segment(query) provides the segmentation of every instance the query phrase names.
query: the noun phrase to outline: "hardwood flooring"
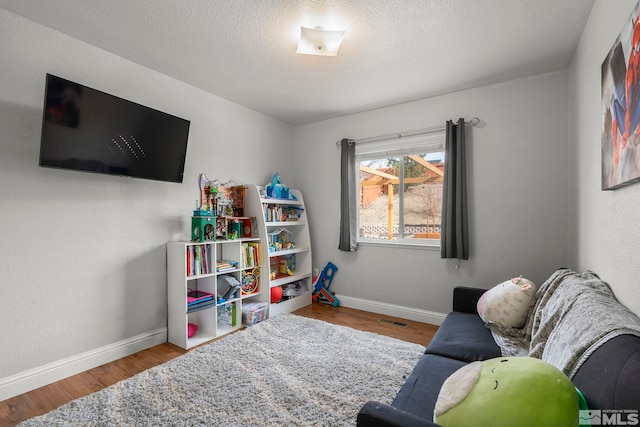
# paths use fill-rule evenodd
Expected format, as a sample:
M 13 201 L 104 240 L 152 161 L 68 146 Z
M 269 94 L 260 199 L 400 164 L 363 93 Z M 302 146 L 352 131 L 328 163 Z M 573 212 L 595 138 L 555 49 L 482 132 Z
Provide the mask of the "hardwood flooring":
M 322 303 L 314 303 L 296 311 L 295 314 L 325 321 L 331 323 L 347 326 L 355 329 L 372 332 L 419 344 L 426 346 L 430 342 L 438 327 L 433 325 L 379 314 L 365 311 L 342 307 L 334 307 L 330 305 Z M 396 323 L 404 324 L 405 326 Z
M 168 361 L 187 352 L 169 343 L 165 343 L 154 347 L 20 395 L 0 402 L 0 427 L 14 426 L 25 420 L 48 412 L 70 401 L 97 391 L 152 367 Z M 314 303 L 295 312 L 295 314 L 384 335 L 411 342 L 427 345 L 437 330 L 437 326 L 344 307 L 335 307 L 321 303 Z

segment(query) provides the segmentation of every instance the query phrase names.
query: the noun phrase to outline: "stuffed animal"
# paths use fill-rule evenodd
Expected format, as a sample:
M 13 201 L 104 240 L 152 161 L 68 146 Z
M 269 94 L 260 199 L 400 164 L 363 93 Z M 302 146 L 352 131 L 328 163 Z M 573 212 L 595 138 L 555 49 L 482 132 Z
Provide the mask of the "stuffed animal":
M 521 328 L 525 325 L 537 287 L 533 282 L 519 276 L 506 281 L 495 286 L 482 295 L 477 304 L 478 315 L 487 323 L 496 323 L 511 328 Z
M 198 330 L 198 326 L 196 324 L 192 323 L 188 323 L 187 335 L 189 339 L 190 338 L 194 335 L 195 335 Z
M 440 391 L 434 410 L 434 421 L 444 427 L 496 427 L 531 426 L 539 427 L 550 426 L 577 427 L 579 423 L 579 393 L 566 375 L 554 366 L 539 359 L 527 357 L 500 357 L 480 362 L 473 362 L 458 370 L 445 381 Z

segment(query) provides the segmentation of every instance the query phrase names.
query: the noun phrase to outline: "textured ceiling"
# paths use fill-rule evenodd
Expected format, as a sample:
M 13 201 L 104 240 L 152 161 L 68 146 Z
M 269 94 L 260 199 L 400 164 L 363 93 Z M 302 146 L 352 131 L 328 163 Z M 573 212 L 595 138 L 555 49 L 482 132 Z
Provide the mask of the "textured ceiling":
M 296 125 L 506 80 L 563 69 L 569 65 L 594 0 L 16 0 L 0 0 L 0 7 L 133 61 L 290 124 Z M 320 57 L 295 54 L 300 25 L 347 30 L 345 39 L 337 57 Z

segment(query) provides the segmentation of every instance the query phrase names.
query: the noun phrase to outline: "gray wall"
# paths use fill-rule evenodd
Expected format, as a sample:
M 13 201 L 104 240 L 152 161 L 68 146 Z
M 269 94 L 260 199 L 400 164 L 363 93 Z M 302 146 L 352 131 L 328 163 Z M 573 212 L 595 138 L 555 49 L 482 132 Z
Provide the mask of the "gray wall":
M 266 183 L 276 170 L 288 177 L 292 131 L 290 126 L 212 95 L 0 9 L 0 160 L 0 326 L 0 386 L 5 377 L 94 350 L 166 327 L 166 272 L 165 245 L 167 241 L 189 239 L 190 216 L 199 196 L 198 177 L 201 172 L 224 181 L 232 179 L 239 183 Z M 191 120 L 184 184 L 175 184 L 41 168 L 38 164 L 45 76 L 47 72 L 52 73 L 169 113 Z
M 640 184 L 636 184 L 613 191 L 601 191 L 600 173 L 601 167 L 601 65 L 637 3 L 636 0 L 605 1 L 596 0 L 571 67 L 571 121 L 569 155 L 571 168 L 570 195 L 571 199 L 570 222 L 568 249 L 570 264 L 581 270 L 590 269 L 599 274 L 600 278 L 608 282 L 620 300 L 636 313 L 640 315 L 640 299 L 639 295 L 640 281 Z
M 339 267 L 331 288 L 339 295 L 365 300 L 370 305 L 402 307 L 444 314 L 451 309 L 451 289 L 457 285 L 490 286 L 521 274 L 535 282 L 543 282 L 556 268 L 566 265 L 567 189 L 568 89 L 567 72 L 558 72 L 479 88 L 297 127 L 294 131 L 294 162 L 297 182 L 304 193 L 312 196 L 307 201 L 315 266 L 321 268 L 330 260 Z M 360 138 L 440 125 L 449 119 L 478 117 L 486 124 L 482 127 L 468 128 L 471 258 L 455 269 L 455 261 L 442 260 L 438 251 L 421 249 L 362 246 L 353 254 L 338 251 L 340 154 L 335 142 L 345 137 Z

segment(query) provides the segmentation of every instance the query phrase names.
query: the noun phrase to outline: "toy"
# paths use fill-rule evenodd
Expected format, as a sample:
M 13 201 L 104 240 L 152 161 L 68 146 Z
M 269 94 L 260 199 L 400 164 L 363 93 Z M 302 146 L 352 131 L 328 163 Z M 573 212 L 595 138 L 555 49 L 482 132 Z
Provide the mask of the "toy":
M 222 324 L 233 327 L 236 326 L 236 303 L 232 303 L 228 304 L 219 305 L 217 308 L 218 321 Z
M 270 276 L 272 280 L 281 277 L 292 276 L 295 274 L 296 268 L 295 254 L 286 254 L 288 255 L 278 256 L 270 258 Z
M 205 174 L 200 174 L 199 180 L 200 194 L 200 199 L 198 202 L 197 211 L 203 212 L 199 215 L 193 215 L 196 216 L 216 216 L 215 207 L 215 200 L 218 192 L 217 181 L 210 181 Z
M 293 234 L 291 231 L 285 228 L 278 228 L 280 229 L 273 230 L 268 233 L 269 247 L 269 252 L 273 252 L 282 250 L 293 249 L 295 248 L 295 242 L 289 242 L 289 236 Z
M 434 409 L 434 421 L 444 427 L 484 426 L 493 427 L 533 426 L 537 427 L 550 426 L 578 427 L 579 423 L 579 395 L 573 384 L 565 374 L 554 366 L 539 359 L 527 357 L 500 357 L 480 362 L 473 362 L 461 368 L 449 377 L 443 384 Z
M 255 268 L 250 271 L 242 271 L 242 294 L 244 295 L 251 294 L 257 291 L 258 285 L 259 283 L 258 278 L 260 274 L 260 268 Z
M 194 335 L 195 335 L 198 330 L 198 326 L 196 324 L 192 323 L 188 323 L 187 334 L 188 338 L 190 338 Z
M 204 174 L 200 174 L 199 181 L 200 199 L 196 201 L 196 210 L 193 216 L 213 216 L 236 217 L 242 217 L 244 213 L 244 200 L 246 187 L 241 185 L 236 185 L 233 180 L 223 183 L 218 180 L 209 180 Z
M 193 216 L 191 224 L 191 240 L 199 242 L 210 241 L 216 241 L 216 235 L 214 231 L 215 223 L 215 217 L 209 216 Z
M 218 277 L 217 291 L 219 296 L 218 303 L 223 303 L 232 299 L 240 297 L 240 291 L 242 287 L 241 283 L 233 276 L 229 274 L 225 274 Z
M 307 285 L 305 281 L 301 280 L 295 282 L 283 285 L 283 297 L 292 298 L 303 294 L 307 292 Z
M 266 186 L 266 193 L 267 197 L 272 198 L 285 199 L 296 200 L 296 198 L 289 190 L 286 186 L 281 183 L 279 173 L 276 173 L 273 177 L 271 183 Z
M 328 262 L 321 273 L 314 282 L 314 290 L 311 298 L 315 301 L 325 302 L 337 307 L 341 302 L 336 298 L 334 293 L 329 290 L 330 285 L 333 279 L 334 274 L 338 269 L 332 262 Z
M 492 322 L 508 327 L 515 328 L 521 328 L 525 325 L 537 287 L 535 283 L 519 276 L 498 284 L 484 293 L 478 301 L 477 306 L 477 310 L 480 317 L 487 323 Z
M 282 298 L 283 294 L 283 290 L 281 286 L 276 286 L 272 288 L 271 289 L 270 293 L 271 299 L 271 303 L 275 303 L 279 302 Z

